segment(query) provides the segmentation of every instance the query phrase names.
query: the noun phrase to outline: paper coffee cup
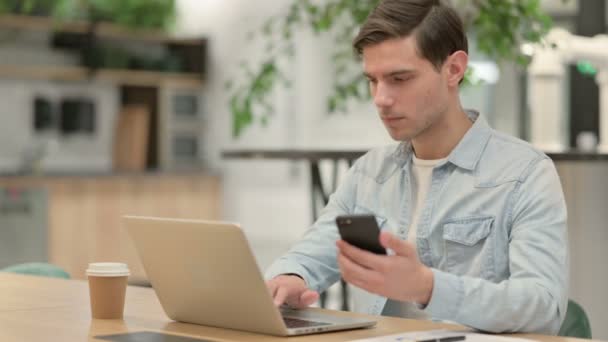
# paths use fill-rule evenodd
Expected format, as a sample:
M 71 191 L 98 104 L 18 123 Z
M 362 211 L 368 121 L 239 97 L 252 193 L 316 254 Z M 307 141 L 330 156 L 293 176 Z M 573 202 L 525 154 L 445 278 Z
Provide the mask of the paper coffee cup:
M 96 319 L 122 319 L 123 315 L 126 290 L 128 277 L 130 273 L 127 265 L 123 263 L 91 263 L 86 271 L 88 279 L 92 317 Z

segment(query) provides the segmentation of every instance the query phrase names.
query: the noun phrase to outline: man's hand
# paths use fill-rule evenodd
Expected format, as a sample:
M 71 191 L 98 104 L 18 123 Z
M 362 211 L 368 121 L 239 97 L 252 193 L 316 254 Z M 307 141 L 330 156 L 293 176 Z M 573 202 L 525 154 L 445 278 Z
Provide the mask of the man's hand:
M 275 306 L 282 306 L 284 303 L 293 308 L 305 308 L 311 305 L 317 301 L 319 297 L 318 293 L 307 288 L 307 287 L 303 279 L 294 275 L 280 275 L 266 282 L 266 284 L 273 298 Z
M 355 247 L 342 240 L 338 240 L 336 244 L 338 248 L 338 263 L 344 280 L 353 285 L 372 293 L 378 294 L 394 300 L 403 301 L 411 301 L 425 305 L 429 303 L 432 293 L 434 277 L 430 269 L 419 261 L 415 248 L 411 243 L 402 240 L 390 233 L 382 231 L 380 237 L 381 244 L 386 248 L 394 251 L 396 255 L 378 255 Z

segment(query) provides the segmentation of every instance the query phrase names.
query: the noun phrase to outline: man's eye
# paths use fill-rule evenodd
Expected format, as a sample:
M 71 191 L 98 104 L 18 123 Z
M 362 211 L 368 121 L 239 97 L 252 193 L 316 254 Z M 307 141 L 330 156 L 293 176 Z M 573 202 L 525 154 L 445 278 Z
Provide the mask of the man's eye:
M 393 77 L 393 82 L 398 83 L 403 83 L 408 82 L 415 78 L 415 76 L 413 75 L 405 75 L 401 76 L 397 76 Z

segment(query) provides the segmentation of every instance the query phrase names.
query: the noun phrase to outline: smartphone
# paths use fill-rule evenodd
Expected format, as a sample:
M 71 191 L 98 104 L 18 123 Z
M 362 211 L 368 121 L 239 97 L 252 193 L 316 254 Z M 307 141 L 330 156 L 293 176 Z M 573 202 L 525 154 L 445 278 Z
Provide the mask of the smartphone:
M 380 229 L 377 224 L 376 218 L 372 215 L 344 215 L 336 217 L 336 224 L 342 239 L 352 245 L 365 250 L 378 254 L 386 254 L 386 250 L 380 243 L 379 239 Z

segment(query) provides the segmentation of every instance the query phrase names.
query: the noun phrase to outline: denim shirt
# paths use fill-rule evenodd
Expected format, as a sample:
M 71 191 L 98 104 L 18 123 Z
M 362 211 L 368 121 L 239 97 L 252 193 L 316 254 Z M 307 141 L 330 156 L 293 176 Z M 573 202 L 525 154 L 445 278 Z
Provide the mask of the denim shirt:
M 445 161 L 434 168 L 426 201 L 420 212 L 416 241 L 419 258 L 434 273 L 434 285 L 430 302 L 422 310 L 434 319 L 452 321 L 488 332 L 528 332 L 556 334 L 565 316 L 568 298 L 569 266 L 566 207 L 560 182 L 552 161 L 544 154 L 522 141 L 493 130 L 478 113 L 471 111 L 467 113 L 474 123 Z M 264 276 L 268 279 L 287 272 L 301 275 L 311 289 L 322 292 L 340 278 L 335 242 L 339 237 L 334 221 L 336 216 L 344 214 L 374 214 L 381 228 L 396 230 L 400 239 L 406 239 L 411 218 L 410 167 L 413 151 L 409 141 L 372 150 L 360 158 L 349 171 L 316 222 L 290 250 L 271 265 Z M 355 311 L 378 316 L 382 311 L 387 298 L 353 287 L 352 296 Z

